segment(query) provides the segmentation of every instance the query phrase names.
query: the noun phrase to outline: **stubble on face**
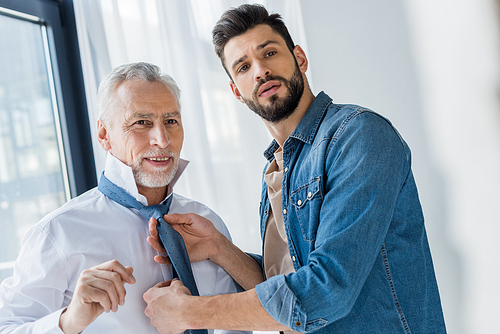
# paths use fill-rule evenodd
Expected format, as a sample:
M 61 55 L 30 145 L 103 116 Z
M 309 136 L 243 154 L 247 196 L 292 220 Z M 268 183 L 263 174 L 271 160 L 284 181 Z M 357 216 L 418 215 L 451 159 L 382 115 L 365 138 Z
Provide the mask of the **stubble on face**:
M 246 98 L 242 96 L 243 100 L 248 107 L 258 115 L 267 121 L 272 123 L 276 123 L 286 119 L 295 111 L 302 96 L 304 91 L 304 81 L 299 66 L 295 60 L 295 70 L 291 78 L 287 79 L 283 77 L 270 75 L 260 79 L 252 93 L 252 98 Z M 259 89 L 262 85 L 271 80 L 280 81 L 289 90 L 285 97 L 281 98 L 276 94 L 269 97 L 269 106 L 264 106 L 258 102 L 258 93 Z

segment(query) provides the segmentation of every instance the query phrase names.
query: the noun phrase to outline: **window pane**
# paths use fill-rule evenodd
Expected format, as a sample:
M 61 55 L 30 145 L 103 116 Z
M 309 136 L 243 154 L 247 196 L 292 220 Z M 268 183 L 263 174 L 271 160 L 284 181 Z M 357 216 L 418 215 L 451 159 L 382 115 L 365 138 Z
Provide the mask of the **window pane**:
M 0 15 L 0 190 L 0 281 L 12 274 L 12 265 L 20 249 L 20 241 L 29 228 L 45 215 L 63 204 L 66 200 L 66 196 L 61 159 L 62 150 L 59 146 L 53 107 L 58 105 L 51 98 L 50 84 L 47 70 L 43 34 L 45 30 L 38 24 L 6 16 Z

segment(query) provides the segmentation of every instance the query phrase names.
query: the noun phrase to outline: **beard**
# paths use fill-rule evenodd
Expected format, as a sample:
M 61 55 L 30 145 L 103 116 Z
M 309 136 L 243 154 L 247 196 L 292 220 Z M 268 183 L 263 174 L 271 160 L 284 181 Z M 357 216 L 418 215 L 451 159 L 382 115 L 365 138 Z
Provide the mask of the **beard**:
M 171 151 L 167 149 L 162 149 L 162 150 L 153 152 L 149 152 L 144 154 L 139 158 L 134 159 L 129 165 L 132 169 L 135 180 L 137 184 L 145 187 L 152 188 L 158 188 L 167 186 L 173 179 L 178 169 L 178 165 L 179 161 L 178 156 Z M 162 167 L 154 167 L 152 172 L 147 172 L 142 169 L 143 156 L 171 156 L 174 165 Z M 169 170 L 167 169 L 172 168 Z
M 296 109 L 304 91 L 304 81 L 297 62 L 295 60 L 295 70 L 292 76 L 289 80 L 283 77 L 270 75 L 260 79 L 252 94 L 252 99 L 249 99 L 242 97 L 246 105 L 259 116 L 269 122 L 274 123 L 284 120 L 290 116 Z M 281 82 L 288 90 L 286 97 L 280 98 L 275 94 L 269 97 L 269 106 L 264 106 L 258 102 L 258 92 L 261 85 L 271 80 L 275 80 Z

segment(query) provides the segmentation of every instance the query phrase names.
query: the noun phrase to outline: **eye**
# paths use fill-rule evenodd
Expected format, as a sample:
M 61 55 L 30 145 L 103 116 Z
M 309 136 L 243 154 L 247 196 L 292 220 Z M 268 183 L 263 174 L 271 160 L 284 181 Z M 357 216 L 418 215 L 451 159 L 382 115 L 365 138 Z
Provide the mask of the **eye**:
M 167 119 L 166 122 L 166 124 L 176 124 L 179 122 L 175 119 Z
M 238 72 L 241 73 L 245 71 L 249 68 L 249 65 L 246 64 L 244 65 L 238 69 Z
M 146 127 L 150 127 L 151 126 L 151 122 L 149 120 L 145 119 L 139 119 L 132 123 L 133 126 L 142 128 Z
M 267 57 L 271 57 L 273 56 L 278 52 L 274 51 L 271 51 L 267 53 L 266 54 L 265 56 Z

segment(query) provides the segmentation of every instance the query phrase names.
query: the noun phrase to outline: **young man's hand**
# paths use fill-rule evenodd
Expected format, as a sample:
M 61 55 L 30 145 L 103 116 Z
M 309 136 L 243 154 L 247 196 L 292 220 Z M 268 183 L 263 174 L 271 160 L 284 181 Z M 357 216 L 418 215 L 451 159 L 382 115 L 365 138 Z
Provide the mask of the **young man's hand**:
M 219 240 L 227 239 L 217 230 L 211 221 L 201 216 L 191 213 L 187 214 L 169 214 L 164 216 L 164 220 L 172 226 L 182 236 L 191 262 L 200 262 L 209 259 L 217 263 L 217 259 Z M 148 243 L 159 253 L 165 253 L 165 250 L 158 235 L 157 228 L 157 222 L 155 218 L 151 218 L 149 222 L 149 231 L 150 235 L 147 239 Z M 160 255 L 155 257 L 155 261 L 162 264 L 170 264 L 171 262 L 166 255 Z
M 187 308 L 183 306 L 184 298 L 191 296 L 189 289 L 185 287 L 181 281 L 177 279 L 175 279 L 162 282 L 157 284 L 146 292 L 143 297 L 147 304 L 145 311 L 145 313 L 151 320 L 152 325 L 156 327 L 160 333 L 182 333 L 189 328 L 184 317 L 185 313 L 182 311 Z

